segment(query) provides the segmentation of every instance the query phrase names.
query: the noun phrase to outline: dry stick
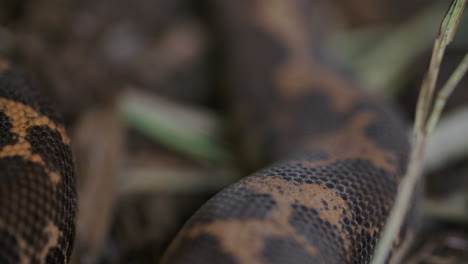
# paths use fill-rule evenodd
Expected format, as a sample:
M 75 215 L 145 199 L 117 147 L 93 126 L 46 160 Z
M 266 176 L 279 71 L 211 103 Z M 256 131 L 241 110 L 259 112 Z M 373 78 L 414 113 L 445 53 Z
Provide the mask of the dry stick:
M 468 0 L 454 0 L 442 22 L 438 36 L 435 42 L 431 61 L 428 72 L 421 86 L 421 92 L 418 100 L 415 124 L 413 132 L 415 139 L 415 144 L 412 150 L 408 167 L 406 174 L 401 182 L 394 207 L 390 213 L 389 219 L 386 225 L 382 236 L 377 246 L 376 253 L 371 264 L 379 264 L 384 263 L 387 259 L 396 236 L 399 234 L 405 216 L 408 210 L 413 193 L 416 185 L 422 172 L 422 166 L 424 158 L 425 144 L 428 133 L 428 128 L 427 121 L 434 92 L 440 65 L 446 47 L 452 40 L 455 33 L 465 6 Z M 454 90 L 446 89 L 446 93 Z M 434 108 L 432 114 L 436 113 Z M 460 71 L 457 68 L 456 73 Z
M 447 82 L 438 94 L 436 100 L 433 112 L 428 122 L 427 128 L 428 134 L 432 134 L 433 131 L 440 118 L 441 113 L 445 105 L 448 98 L 453 91 L 461 80 L 468 69 L 468 52 L 462 60 Z
M 415 124 L 414 128 L 416 129 L 423 130 L 425 125 L 422 124 L 427 121 L 427 117 L 430 111 L 430 107 L 435 89 L 435 85 L 437 81 L 440 65 L 447 45 L 453 40 L 455 33 L 460 21 L 463 10 L 466 4 L 466 1 L 460 0 L 454 0 L 451 5 L 441 24 L 439 34 L 435 42 L 429 68 L 427 74 L 422 83 L 420 98 L 418 100 Z

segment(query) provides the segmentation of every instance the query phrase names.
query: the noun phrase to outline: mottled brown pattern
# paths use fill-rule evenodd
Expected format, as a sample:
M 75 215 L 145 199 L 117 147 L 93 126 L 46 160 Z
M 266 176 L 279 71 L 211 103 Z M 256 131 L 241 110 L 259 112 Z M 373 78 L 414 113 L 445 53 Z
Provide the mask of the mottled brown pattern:
M 319 31 L 324 22 L 316 20 L 320 1 L 294 0 L 242 0 L 236 1 L 216 1 L 222 26 L 228 39 L 227 47 L 229 99 L 235 101 L 231 104 L 243 143 L 242 148 L 253 158 L 262 153 L 263 160 L 277 163 L 266 169 L 257 172 L 220 192 L 209 201 L 190 219 L 171 245 L 162 263 L 210 263 L 215 260 L 220 263 L 369 263 L 395 197 L 399 181 L 406 167 L 409 146 L 404 125 L 387 104 L 374 99 L 358 88 L 350 77 L 337 70 L 320 55 Z M 400 234 L 400 241 L 404 241 L 414 222 L 408 220 Z M 407 218 L 415 218 L 413 211 Z
M 37 163 L 47 168 L 47 166 L 40 154 L 33 154 L 31 151 L 31 144 L 25 139 L 28 134 L 28 129 L 34 126 L 45 126 L 60 133 L 62 142 L 69 144 L 70 140 L 66 134 L 64 128 L 55 124 L 54 122 L 47 117 L 40 114 L 29 106 L 13 101 L 4 98 L 0 98 L 0 112 L 3 112 L 9 119 L 12 125 L 10 132 L 17 136 L 17 144 L 4 146 L 0 151 L 0 158 L 9 157 L 20 156 L 27 160 Z M 60 180 L 60 174 L 57 172 L 46 168 L 51 181 L 56 185 Z
M 302 205 L 317 210 L 320 218 L 338 227 L 339 233 L 345 243 L 344 247 L 348 251 L 350 244 L 347 238 L 342 219 L 346 216 L 350 218 L 352 217 L 349 206 L 344 201 L 336 190 L 329 189 L 322 184 L 299 184 L 279 178 L 270 178 L 264 179 L 258 178 L 254 178 L 250 181 L 246 182 L 246 186 L 260 193 L 270 194 L 279 204 L 271 214 L 271 218 L 265 221 L 279 222 L 284 224 L 287 228 L 290 225 L 288 221 L 291 215 L 291 204 Z M 302 240 L 296 239 L 299 244 L 308 244 Z M 294 231 L 289 237 L 295 239 L 296 235 Z M 285 228 L 283 225 L 277 228 Z M 285 219 L 284 222 L 278 220 Z M 316 253 L 310 255 L 316 255 Z
M 303 34 L 309 31 L 309 27 L 306 23 L 312 23 L 312 21 L 307 20 L 300 8 L 283 0 L 275 0 L 266 2 L 262 1 L 256 1 L 257 5 L 256 10 L 257 10 L 258 26 L 262 29 L 268 32 L 284 45 L 284 48 L 289 51 L 287 60 L 276 69 L 274 75 L 275 83 L 277 84 L 281 97 L 286 99 L 291 98 L 296 98 L 314 90 L 327 94 L 337 112 L 344 112 L 350 109 L 351 106 L 361 100 L 365 99 L 362 94 L 355 89 L 342 89 L 342 87 L 350 85 L 349 81 L 345 79 L 334 71 L 322 65 L 317 64 L 313 58 L 312 48 L 314 44 L 314 40 L 309 36 L 312 34 Z
M 319 21 L 316 16 L 321 1 L 295 0 L 220 0 L 215 3 L 224 22 L 219 24 L 229 37 L 227 51 L 230 109 L 236 113 L 239 134 L 245 138 L 243 148 L 249 151 L 246 156 L 255 158 L 251 151 L 266 156 L 258 158 L 275 164 L 253 174 L 220 192 L 204 205 L 183 228 L 166 253 L 163 263 L 212 263 L 235 264 L 314 263 L 369 263 L 394 199 L 402 173 L 405 169 L 408 146 L 404 125 L 388 106 L 372 99 L 359 89 L 350 78 L 327 63 L 320 53 Z M 73 242 L 76 201 L 73 169 L 68 137 L 48 104 L 33 96 L 34 92 L 22 75 L 10 68 L 9 63 L 0 60 L 0 143 L 0 263 L 43 264 L 60 264 L 68 262 Z M 414 213 L 411 211 L 395 245 L 402 244 L 411 234 Z M 393 250 L 391 258 L 397 259 L 398 255 Z
M 289 219 L 291 215 L 291 204 L 300 205 L 314 209 L 318 212 L 318 217 L 323 220 L 338 228 L 335 232 L 342 238 L 344 248 L 347 253 L 347 260 L 352 261 L 351 239 L 348 236 L 344 219 L 350 219 L 353 217 L 350 205 L 344 201 L 338 190 L 327 188 L 325 183 L 319 184 L 299 184 L 293 181 L 286 181 L 285 179 L 273 177 L 264 179 L 260 178 L 254 178 L 246 183 L 245 185 L 261 193 L 271 194 L 278 203 L 278 205 L 274 212 L 277 212 L 271 220 L 269 219 L 264 220 L 265 223 L 269 221 L 277 222 L 277 218 L 285 218 Z M 359 224 L 356 228 L 356 234 L 360 234 L 364 230 L 373 235 L 379 231 L 374 227 L 365 227 Z M 300 240 L 296 240 L 302 245 L 307 244 Z M 292 235 L 288 238 L 293 238 L 296 236 Z M 324 165 L 317 165 L 314 167 L 319 167 Z M 289 224 L 287 221 L 283 223 Z
M 0 263 L 11 264 L 19 263 L 24 264 L 58 264 L 67 263 L 73 246 L 76 199 L 76 193 L 73 167 L 68 138 L 62 125 L 58 124 L 56 119 L 51 119 L 48 115 L 56 117 L 51 108 L 35 88 L 30 87 L 23 74 L 15 69 L 10 68 L 0 72 L 0 138 L 7 138 L 0 143 Z
M 344 79 L 335 72 L 326 68 L 321 67 L 317 65 L 308 65 L 298 60 L 287 62 L 290 63 L 278 69 L 276 80 L 281 94 L 285 98 L 296 98 L 304 95 L 311 91 L 315 91 L 327 94 L 335 110 L 339 113 L 348 111 L 355 104 L 364 99 L 362 94 L 355 91 L 355 89 L 343 90 L 339 87 L 346 85 L 351 85 L 348 81 Z
M 39 260 L 43 263 L 46 263 L 46 259 L 50 249 L 57 246 L 59 243 L 59 239 L 62 235 L 61 232 L 55 224 L 51 222 L 49 222 L 49 223 L 45 228 L 44 232 L 48 235 L 48 239 L 46 244 L 40 252 Z
M 264 244 L 267 238 L 290 238 L 296 241 L 305 247 L 306 251 L 312 256 L 316 255 L 318 251 L 315 247 L 308 242 L 306 237 L 296 232 L 288 223 L 288 215 L 280 211 L 270 214 L 266 220 L 237 220 L 233 219 L 229 220 L 220 220 L 194 227 L 189 231 L 188 236 L 192 238 L 206 234 L 216 237 L 220 242 L 223 252 L 230 255 L 239 263 L 244 263 L 261 264 L 266 262 L 261 254 L 265 246 Z M 238 230 L 244 230 L 241 232 Z
M 19 264 L 27 264 L 32 263 L 31 255 L 37 255 L 37 258 L 34 263 L 47 263 L 46 260 L 50 249 L 59 245 L 59 239 L 62 235 L 61 232 L 55 224 L 51 222 L 46 226 L 44 226 L 43 232 L 48 235 L 47 243 L 41 248 L 35 248 L 28 244 L 28 242 L 20 237 L 17 237 L 18 249 L 18 254 L 20 258 L 17 262 Z M 0 221 L 0 230 L 7 226 Z M 14 230 L 10 230 L 13 236 L 18 236 L 14 232 Z
M 325 166 L 333 163 L 339 160 L 354 159 L 361 159 L 371 161 L 374 166 L 385 170 L 391 173 L 396 173 L 397 158 L 395 153 L 378 147 L 366 134 L 366 129 L 375 119 L 375 114 L 371 112 L 359 112 L 340 130 L 312 140 L 307 146 L 311 149 L 318 149 L 328 154 L 328 158 L 324 160 L 306 162 L 302 162 L 303 165 L 310 167 Z

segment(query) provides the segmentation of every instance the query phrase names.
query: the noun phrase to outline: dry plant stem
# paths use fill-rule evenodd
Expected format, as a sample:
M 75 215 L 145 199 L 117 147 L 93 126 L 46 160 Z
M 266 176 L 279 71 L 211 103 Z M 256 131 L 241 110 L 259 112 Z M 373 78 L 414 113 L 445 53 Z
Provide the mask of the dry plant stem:
M 395 239 L 400 232 L 402 224 L 409 208 L 416 184 L 419 180 L 422 173 L 422 169 L 426 139 L 428 135 L 427 122 L 430 111 L 432 116 L 435 112 L 431 106 L 433 100 L 433 96 L 441 62 L 443 57 L 446 46 L 452 41 L 465 6 L 468 0 L 454 0 L 442 22 L 439 34 L 435 42 L 429 69 L 421 87 L 421 92 L 418 101 L 416 112 L 416 118 L 413 132 L 415 140 L 406 174 L 400 184 L 394 207 L 390 213 L 389 217 L 382 236 L 378 243 L 372 264 L 380 264 L 386 262 Z
M 420 177 L 407 177 L 405 176 L 399 186 L 405 186 L 406 188 L 400 188 L 398 194 L 394 207 L 399 209 L 397 210 L 392 209 L 392 210 L 389 216 L 389 220 L 385 227 L 384 234 L 378 244 L 375 257 L 372 262 L 374 264 L 384 263 L 388 256 L 391 248 L 394 241 L 394 237 L 398 235 L 405 216 L 411 203 L 410 204 L 414 188 Z M 420 135 L 411 154 L 407 175 L 420 175 L 422 171 L 422 161 L 424 160 L 425 140 L 425 135 Z
M 457 86 L 467 71 L 468 69 L 468 52 L 464 57 L 462 61 L 455 70 L 447 82 L 438 94 L 436 100 L 434 108 L 433 113 L 429 119 L 427 129 L 429 135 L 434 131 L 434 129 L 440 118 L 441 113 L 444 107 L 449 96 Z
M 416 118 L 413 132 L 416 133 L 417 130 L 421 131 L 425 127 L 424 123 L 426 122 L 428 116 L 429 110 L 432 100 L 440 66 L 445 49 L 446 45 L 442 45 L 440 35 L 435 42 L 428 72 L 427 72 L 422 84 L 422 86 L 417 105 Z
M 441 62 L 447 45 L 453 40 L 455 33 L 460 21 L 463 10 L 467 2 L 466 0 L 454 0 L 449 9 L 441 24 L 439 33 L 434 45 L 431 59 L 429 69 L 423 81 L 421 91 L 420 97 L 418 101 L 415 124 L 414 129 L 424 129 L 425 127 L 424 123 L 426 122 L 429 114 L 436 83 Z

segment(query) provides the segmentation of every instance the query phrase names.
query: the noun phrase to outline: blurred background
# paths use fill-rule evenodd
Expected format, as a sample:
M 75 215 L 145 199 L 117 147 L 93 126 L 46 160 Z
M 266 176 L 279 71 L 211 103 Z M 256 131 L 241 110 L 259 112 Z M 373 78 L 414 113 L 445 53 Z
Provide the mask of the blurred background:
M 48 91 L 62 112 L 73 141 L 79 192 L 79 211 L 73 263 L 157 263 L 168 244 L 191 214 L 216 192 L 251 172 L 242 162 L 241 155 L 235 151 L 236 139 L 231 135 L 222 90 L 222 50 L 210 1 L 178 0 L 1 0 L 0 5 L 0 55 L 22 66 L 34 80 Z M 408 121 L 412 121 L 419 87 L 429 62 L 432 45 L 442 18 L 451 1 L 421 0 L 333 0 L 324 1 L 327 55 L 338 64 L 346 65 L 363 84 L 375 93 L 394 101 Z M 426 196 L 422 213 L 421 230 L 407 263 L 468 263 L 468 138 L 465 134 L 468 124 L 468 78 L 464 77 L 451 100 L 440 126 L 431 140 L 428 150 Z M 456 39 L 447 52 L 442 66 L 439 87 L 443 84 L 468 50 L 468 15 L 465 14 Z

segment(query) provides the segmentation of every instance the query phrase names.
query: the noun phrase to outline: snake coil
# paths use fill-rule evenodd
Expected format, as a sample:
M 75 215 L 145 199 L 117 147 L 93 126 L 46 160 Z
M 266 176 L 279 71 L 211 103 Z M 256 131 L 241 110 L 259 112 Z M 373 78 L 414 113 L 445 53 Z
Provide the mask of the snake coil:
M 216 1 L 222 29 L 225 34 L 227 52 L 229 97 L 233 102 L 231 106 L 243 140 L 242 146 L 246 153 L 253 153 L 250 158 L 260 164 L 273 161 L 274 165 L 258 171 L 223 190 L 205 204 L 186 224 L 171 245 L 163 260 L 164 264 L 189 263 L 257 264 L 276 263 L 369 263 L 396 194 L 399 182 L 406 168 L 409 148 L 405 125 L 387 104 L 371 97 L 357 87 L 345 72 L 339 71 L 323 58 L 319 41 L 321 32 L 319 1 L 296 0 L 290 1 L 278 0 L 230 1 Z M 416 217 L 414 209 L 407 217 L 391 256 L 393 261 L 399 257 L 398 249 L 412 233 Z
M 74 236 L 74 229 L 76 201 L 75 181 L 69 140 L 64 129 L 50 103 L 42 99 L 36 90 L 26 80 L 24 74 L 17 70 L 10 68 L 0 73 L 0 263 L 66 263 L 71 253 Z
M 277 263 L 369 263 L 394 200 L 399 183 L 407 165 L 409 145 L 404 124 L 389 106 L 361 91 L 347 73 L 339 70 L 323 58 L 320 45 L 320 26 L 318 1 L 296 0 L 220 0 L 215 2 L 221 27 L 226 39 L 228 97 L 231 101 L 230 109 L 242 139 L 241 146 L 253 164 L 274 163 L 226 188 L 211 199 L 189 220 L 168 249 L 163 259 L 165 264 L 188 263 L 256 264 Z M 76 201 L 73 167 L 68 137 L 56 114 L 17 70 L 7 69 L 0 73 L 0 263 L 67 263 L 72 247 Z M 415 212 L 410 212 L 393 248 L 401 246 L 413 231 Z M 394 250 L 390 257 L 396 259 L 399 253 Z

